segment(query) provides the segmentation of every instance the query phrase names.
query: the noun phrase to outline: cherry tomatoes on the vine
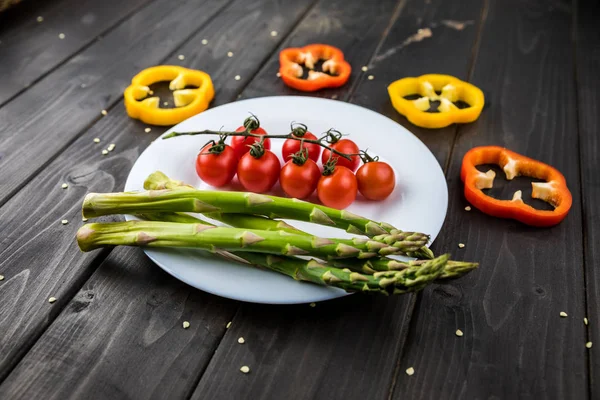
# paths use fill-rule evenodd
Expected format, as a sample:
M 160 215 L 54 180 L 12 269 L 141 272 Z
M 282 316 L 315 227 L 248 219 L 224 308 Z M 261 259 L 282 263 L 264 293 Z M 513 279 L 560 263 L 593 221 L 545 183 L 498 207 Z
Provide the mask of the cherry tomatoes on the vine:
M 321 177 L 321 173 L 316 163 L 312 159 L 308 159 L 301 165 L 297 164 L 294 160 L 291 160 L 286 163 L 281 170 L 280 175 L 280 184 L 285 193 L 289 196 L 294 198 L 303 199 L 307 198 L 314 192 Z
M 349 169 L 343 166 L 336 165 L 334 171 L 329 175 L 323 175 L 320 179 L 317 188 L 318 199 L 326 206 L 338 209 L 345 209 L 355 200 L 357 193 L 357 180 L 353 172 Z
M 209 151 L 215 144 L 208 144 L 201 150 L 196 159 L 196 171 L 199 177 L 205 182 L 214 187 L 220 187 L 229 183 L 236 174 L 238 159 L 233 149 L 228 145 L 216 145 L 223 146 L 222 152 L 211 152 Z
M 358 146 L 350 139 L 342 139 L 330 145 L 330 147 L 340 152 L 347 154 L 358 154 L 359 150 Z M 342 166 L 347 168 L 353 172 L 357 169 L 360 163 L 360 157 L 357 155 L 351 156 L 351 160 L 341 157 L 333 153 L 331 158 L 337 158 L 336 166 Z M 330 159 L 331 150 L 325 149 L 322 154 L 321 160 L 324 166 L 327 161 Z
M 375 161 L 371 162 L 367 162 L 359 168 L 356 174 L 358 185 L 358 189 L 363 196 L 370 200 L 382 200 L 388 197 L 393 191 L 395 187 L 395 175 L 393 170 L 389 164 L 379 161 Z
M 282 155 L 284 162 L 288 161 L 290 156 L 297 153 L 300 149 L 302 143 L 300 140 L 290 139 L 286 139 L 283 145 L 282 150 Z M 308 149 L 308 157 L 315 162 L 317 162 L 321 153 L 321 146 L 315 143 L 304 143 L 304 148 Z M 307 139 L 312 140 L 317 140 L 317 137 L 313 134 L 305 129 L 300 128 L 296 128 L 292 130 L 292 134 L 294 137 Z
M 260 138 L 252 136 L 245 137 L 243 136 L 232 136 L 231 146 L 240 160 L 249 150 L 250 146 L 260 141 Z M 254 134 L 263 135 L 267 135 L 267 132 L 263 129 L 259 127 L 259 128 L 251 130 L 250 133 Z M 270 139 L 266 138 L 262 141 L 265 149 L 270 149 L 271 147 Z M 237 132 L 242 132 L 246 130 L 245 126 L 241 126 L 235 130 Z
M 268 149 L 264 149 L 264 154 L 261 150 L 257 154 L 253 151 L 247 153 L 239 160 L 237 171 L 239 181 L 246 190 L 257 193 L 263 193 L 268 191 L 272 188 L 279 178 L 281 165 L 277 156 Z

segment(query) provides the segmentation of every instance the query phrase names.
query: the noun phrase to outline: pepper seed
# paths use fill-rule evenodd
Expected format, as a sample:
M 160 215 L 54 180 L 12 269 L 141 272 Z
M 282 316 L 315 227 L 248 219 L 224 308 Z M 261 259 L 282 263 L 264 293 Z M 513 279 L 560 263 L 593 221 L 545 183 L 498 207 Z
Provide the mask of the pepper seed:
M 243 337 L 239 337 L 241 338 L 238 338 L 238 342 L 239 344 L 243 344 L 245 343 L 245 339 Z
M 233 57 L 234 53 L 233 55 L 233 52 L 229 51 L 227 54 L 228 57 Z
M 242 366 L 240 369 L 241 372 L 245 374 L 249 373 L 250 372 L 250 368 L 247 366 Z
M 4 276 L 2 275 L 0 275 L 0 281 L 3 281 L 4 280 Z
M 44 21 L 44 18 L 42 16 L 38 16 L 36 19 L 38 23 L 40 23 Z
M 148 133 L 151 131 L 151 128 L 147 127 L 146 129 L 145 127 L 145 132 Z
M 568 316 L 566 312 L 562 311 L 561 311 L 559 315 L 561 316 L 559 317 L 566 318 Z
M 584 318 L 584 323 L 587 327 L 588 323 L 588 318 L 586 318 L 588 317 Z
M 68 224 L 68 220 L 64 219 L 60 221 L 62 222 L 61 223 L 64 225 Z
M 586 348 L 591 349 L 592 347 L 592 342 L 587 342 L 586 344 Z
M 472 208 L 470 206 L 466 206 L 465 209 L 465 211 L 471 211 Z
M 276 37 L 278 34 L 278 32 L 274 30 L 270 32 L 270 34 L 272 37 Z
M 231 321 L 227 323 L 226 328 L 227 329 L 229 329 L 231 325 Z
M 66 189 L 68 188 L 68 184 L 67 183 L 63 183 L 61 186 L 62 189 Z
M 414 368 L 412 367 L 408 367 L 410 368 L 406 369 L 406 374 L 410 376 L 412 376 L 415 372 Z
M 49 303 L 54 303 L 57 299 L 54 297 L 50 297 L 48 300 Z
M 277 72 L 276 75 L 277 77 L 281 77 L 281 73 Z
M 237 75 L 233 78 L 237 81 L 239 81 L 241 78 L 241 76 L 239 75 Z
M 208 40 L 204 39 L 203 38 L 201 42 L 203 45 L 207 45 L 208 44 Z
M 61 33 L 58 35 L 59 39 L 63 40 L 65 38 L 65 34 L 63 33 Z
M 368 78 L 368 80 L 373 80 L 374 79 L 374 75 L 369 75 Z
M 105 149 L 101 151 L 102 155 L 107 155 L 108 154 L 108 150 Z
M 184 329 L 188 329 L 190 327 L 190 323 L 188 321 L 184 321 L 183 324 L 182 323 Z
M 98 138 L 94 138 L 93 141 L 95 143 L 99 143 L 100 141 L 100 139 Z
M 82 218 L 82 222 L 86 222 L 89 220 L 86 218 Z
M 460 248 L 464 248 L 465 246 L 465 244 L 463 243 L 459 243 L 458 246 Z
M 368 67 L 366 66 L 364 66 L 361 68 L 363 72 L 364 72 L 368 71 Z
M 109 113 L 107 111 L 103 109 L 101 112 L 102 115 L 105 116 Z
M 455 336 L 462 337 L 464 333 L 459 329 L 457 329 L 455 333 L 457 335 Z
M 182 55 L 178 55 L 178 59 L 183 61 L 185 58 L 185 56 L 181 54 Z

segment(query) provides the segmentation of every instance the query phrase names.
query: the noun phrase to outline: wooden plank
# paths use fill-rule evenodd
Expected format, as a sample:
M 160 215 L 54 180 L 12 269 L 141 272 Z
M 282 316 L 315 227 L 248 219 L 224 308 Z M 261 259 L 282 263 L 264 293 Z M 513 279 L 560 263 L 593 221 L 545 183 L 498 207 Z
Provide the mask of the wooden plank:
M 413 296 L 385 298 L 354 296 L 318 304 L 313 308 L 306 305 L 300 306 L 271 307 L 243 304 L 200 382 L 192 398 L 230 399 L 240 398 L 382 399 L 388 397 L 411 318 Z M 381 46 L 374 42 L 363 44 L 361 54 L 352 63 L 355 67 L 369 63 L 376 48 L 380 47 L 377 55 L 389 54 L 387 59 L 373 65 L 374 80 L 361 78 L 355 92 L 347 91 L 342 95 L 391 117 L 385 85 L 400 77 L 397 66 L 416 64 L 406 72 L 416 74 L 434 58 L 448 68 L 448 72 L 464 78 L 469 68 L 471 49 L 476 37 L 475 24 L 459 32 L 435 24 L 445 19 L 477 21 L 483 3 L 479 1 L 461 2 L 432 1 L 428 4 L 409 0 L 400 11 Z M 332 36 L 341 43 L 344 31 L 349 37 L 356 29 L 354 23 L 364 26 L 378 25 L 384 30 L 385 23 L 371 23 L 366 15 L 349 11 L 347 15 L 337 13 L 341 26 L 339 31 L 331 31 Z M 272 72 L 267 66 L 250 86 L 250 92 L 254 95 L 259 87 L 265 92 L 282 90 L 277 80 L 267 81 Z M 391 54 L 389 50 L 397 47 L 418 30 L 433 25 L 432 37 L 426 41 L 414 43 Z M 339 5 L 323 2 L 313 11 L 312 15 L 331 15 L 331 10 L 341 10 Z M 448 147 L 455 130 L 448 129 L 446 138 L 438 136 Z M 302 28 L 304 23 L 299 25 L 296 32 L 305 32 L 312 39 L 312 30 Z M 249 375 L 242 375 L 238 369 L 244 365 L 250 366 Z M 295 33 L 294 43 L 303 43 L 302 35 Z M 344 9 L 353 10 L 353 3 L 345 2 Z M 238 337 L 245 337 L 245 345 L 237 344 Z M 329 42 L 326 35 L 322 40 Z
M 461 127 L 449 169 L 449 210 L 445 227 L 438 241 L 441 248 L 451 249 L 455 257 L 478 261 L 482 264 L 478 271 L 451 285 L 432 287 L 424 292 L 415 311 L 393 398 L 507 398 L 587 398 L 586 338 L 583 320 L 585 313 L 584 298 L 578 145 L 571 35 L 571 10 L 568 5 L 549 7 L 545 1 L 493 1 L 489 4 L 472 81 L 487 92 L 489 106 L 476 123 Z M 556 227 L 545 229 L 530 228 L 519 223 L 490 217 L 474 210 L 467 214 L 459 174 L 462 157 L 472 146 L 502 145 L 552 165 L 564 173 L 574 196 L 574 204 L 568 218 Z M 415 374 L 411 377 L 403 371 L 414 366 Z M 463 337 L 455 336 L 456 328 L 465 332 Z M 457 248 L 459 241 L 467 245 L 462 251 Z M 559 317 L 561 311 L 567 312 L 568 318 Z
M 600 211 L 598 207 L 600 200 L 600 182 L 598 172 L 600 165 L 600 142 L 598 135 L 600 128 L 600 117 L 598 113 L 600 106 L 600 79 L 597 74 L 600 69 L 600 54 L 598 46 L 600 42 L 600 32 L 597 28 L 597 21 L 600 16 L 600 4 L 596 2 L 588 2 L 582 1 L 577 3 L 576 22 L 576 46 L 577 83 L 580 148 L 581 159 L 580 164 L 582 187 L 585 271 L 586 280 L 587 318 L 591 321 L 588 330 L 588 340 L 596 345 L 600 344 L 600 332 L 597 328 L 600 317 L 600 275 L 597 267 L 600 262 Z M 590 351 L 590 377 L 591 399 L 600 396 L 600 356 L 594 351 Z
M 153 127 L 150 133 L 145 132 L 145 125 L 126 116 L 122 103 L 82 135 L 0 210 L 0 237 L 7 237 L 0 247 L 0 271 L 6 278 L 0 285 L 0 377 L 6 376 L 52 322 L 51 326 L 2 385 L 0 392 L 30 398 L 63 398 L 77 388 L 77 397 L 94 397 L 96 391 L 112 390 L 109 394 L 131 393 L 132 385 L 150 377 L 163 385 L 138 388 L 141 397 L 181 397 L 194 386 L 220 337 L 217 330 L 195 333 L 194 343 L 201 339 L 206 351 L 165 351 L 169 348 L 181 349 L 180 321 L 155 319 L 156 329 L 170 329 L 160 339 L 160 347 L 149 352 L 145 346 L 134 347 L 125 354 L 119 351 L 131 343 L 145 343 L 148 333 L 137 324 L 120 325 L 122 314 L 112 312 L 129 303 L 128 315 L 147 315 L 147 302 L 153 303 L 153 292 L 177 293 L 178 310 L 183 309 L 187 296 L 211 303 L 205 307 L 220 307 L 219 311 L 205 310 L 203 306 L 193 304 L 194 316 L 212 326 L 224 326 L 221 319 L 233 316 L 231 303 L 197 291 L 165 277 L 138 249 L 124 249 L 104 263 L 86 284 L 86 288 L 78 291 L 107 253 L 80 253 L 73 239 L 80 222 L 80 209 L 83 196 L 90 191 L 104 192 L 122 190 L 127 175 L 142 150 L 166 128 Z M 269 32 L 276 28 L 284 38 L 312 2 L 295 2 L 283 8 L 278 0 L 236 0 L 210 21 L 183 46 L 174 50 L 173 57 L 190 68 L 203 69 L 210 73 L 217 87 L 223 88 L 215 104 L 233 100 L 240 89 L 230 85 L 231 80 L 243 87 L 250 79 L 252 74 L 277 45 L 281 38 L 273 38 Z M 107 326 L 120 327 L 110 340 L 99 338 L 82 351 L 63 334 L 97 329 L 98 320 Z M 107 307 L 103 303 L 76 316 L 73 310 L 90 290 L 104 293 L 100 299 L 115 299 Z M 162 369 L 152 375 L 139 364 L 156 365 L 175 366 L 173 371 Z M 118 271 L 122 266 L 130 272 L 127 276 L 140 284 L 134 288 L 118 282 L 126 278 Z M 111 367 L 115 369 L 109 389 L 101 388 Z M 116 143 L 116 149 L 105 157 L 99 152 L 110 143 Z M 55 379 L 57 368 L 68 384 L 62 386 Z M 48 362 L 48 351 L 65 355 Z M 232 80 L 231 72 L 244 76 L 240 81 Z M 82 368 L 81 365 L 97 365 L 99 358 L 103 364 L 94 368 Z M 59 299 L 51 306 L 47 302 L 49 295 Z M 204 37 L 210 41 L 207 46 L 197 46 Z M 72 222 L 64 226 L 59 223 L 64 217 Z M 230 59 L 226 53 L 234 50 L 236 57 Z M 68 182 L 69 189 L 61 189 L 62 182 Z M 184 62 L 178 60 L 178 54 L 185 54 Z M 93 142 L 95 137 L 101 138 L 100 145 Z M 65 311 L 54 321 L 67 303 Z M 261 21 L 270 21 L 266 27 Z M 180 373 L 179 381 L 173 377 Z M 171 385 L 182 385 L 175 389 Z
M 98 37 L 111 29 L 149 2 L 149 0 L 137 0 L 131 1 L 109 0 L 100 2 L 92 0 L 64 0 L 49 2 L 39 2 L 35 5 L 22 5 L 4 15 L 0 15 L 0 75 L 0 106 L 35 82 L 44 75 L 78 52 Z M 63 40 L 58 37 L 61 33 L 65 35 Z
M 93 122 L 101 118 L 101 110 L 109 108 L 122 99 L 122 92 L 133 76 L 142 68 L 153 65 L 168 56 L 171 51 L 193 34 L 217 12 L 229 3 L 204 0 L 186 1 L 175 7 L 167 0 L 157 0 L 119 25 L 100 41 L 96 42 L 57 70 L 43 79 L 16 99 L 0 109 L 0 132 L 11 132 L 0 137 L 0 169 L 4 172 L 0 176 L 0 206 Z

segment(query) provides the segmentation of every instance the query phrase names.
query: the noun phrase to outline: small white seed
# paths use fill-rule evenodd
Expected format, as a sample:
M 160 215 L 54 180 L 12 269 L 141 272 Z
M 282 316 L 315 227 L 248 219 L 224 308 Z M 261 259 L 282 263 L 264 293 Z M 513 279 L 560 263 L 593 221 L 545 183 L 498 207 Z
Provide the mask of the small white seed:
M 93 141 L 95 143 L 99 143 L 100 141 L 100 139 L 98 138 L 94 138 Z
M 588 318 L 586 318 L 588 317 L 584 318 L 584 324 L 587 325 L 588 325 Z
M 68 220 L 67 219 L 63 219 L 62 221 L 61 219 L 61 223 L 64 225 L 68 224 Z
M 183 61 L 185 58 L 185 56 L 181 54 L 179 56 L 178 54 L 178 59 Z
M 566 318 L 568 316 L 566 312 L 562 311 L 561 311 L 559 315 L 561 316 L 559 317 Z
M 151 128 L 147 127 L 146 129 L 145 127 L 145 132 L 148 133 L 151 131 Z
M 108 150 L 105 149 L 101 151 L 102 155 L 107 155 L 108 154 Z
M 415 372 L 414 368 L 412 367 L 408 367 L 410 368 L 406 369 L 406 374 L 410 376 L 412 376 Z
M 104 110 L 104 108 L 101 112 L 102 115 L 105 116 L 108 114 L 107 110 Z
M 315 306 L 316 308 L 316 303 L 313 302 L 309 304 L 309 306 L 314 308 Z
M 226 328 L 227 329 L 229 329 L 231 325 L 231 321 L 227 323 Z
M 59 39 L 63 40 L 65 38 L 65 34 L 63 33 L 61 33 L 58 35 Z
M 57 299 L 54 297 L 50 297 L 48 300 L 49 303 L 54 303 Z
M 250 368 L 247 366 L 242 366 L 240 369 L 241 372 L 245 374 L 249 373 L 250 372 Z
M 187 321 L 183 321 L 183 325 L 182 323 L 184 329 L 188 329 L 190 327 L 190 323 Z
M 470 206 L 466 206 L 465 209 L 465 211 L 471 211 L 471 207 Z
M 241 76 L 239 75 L 237 75 L 233 78 L 237 81 L 239 81 L 241 78 Z
M 463 243 L 459 243 L 458 246 L 460 248 L 464 248 L 465 246 L 465 244 Z
M 243 337 L 239 337 L 241 338 L 238 338 L 238 342 L 239 344 L 243 344 L 245 343 L 245 339 Z
M 374 75 L 369 75 L 368 78 L 368 80 L 373 80 L 374 79 Z
M 270 32 L 270 34 L 272 37 L 276 37 L 278 34 L 278 32 L 274 30 Z
M 0 275 L 0 281 L 3 281 L 4 280 L 4 276 L 2 275 Z
M 166 100 L 164 103 L 163 101 L 163 106 L 168 106 L 169 104 Z
M 587 342 L 586 344 L 586 348 L 588 348 L 588 349 L 592 348 L 592 342 Z
M 107 149 L 109 152 L 115 150 L 113 149 L 117 146 L 113 143 L 111 143 L 107 148 Z
M 41 22 L 40 23 L 44 21 L 44 18 L 41 16 L 39 16 L 36 18 L 37 22 Z
M 457 335 L 455 336 L 462 337 L 464 335 L 463 331 L 459 329 L 457 329 L 455 333 Z
M 234 53 L 230 51 L 227 53 L 228 58 L 229 57 L 233 57 Z
M 338 96 L 339 95 L 335 94 L 330 97 L 335 100 L 336 98 L 337 100 Z
M 206 39 L 202 39 L 201 43 L 204 45 L 207 45 L 208 44 L 208 40 Z
M 89 220 L 86 218 L 82 218 L 82 222 L 86 222 Z
M 364 66 L 361 68 L 363 72 L 364 72 L 368 71 L 368 67 L 366 66 Z
M 279 72 L 277 72 L 276 75 L 277 77 L 281 77 L 281 73 Z
M 68 184 L 67 183 L 63 183 L 61 186 L 62 189 L 66 189 L 68 188 Z

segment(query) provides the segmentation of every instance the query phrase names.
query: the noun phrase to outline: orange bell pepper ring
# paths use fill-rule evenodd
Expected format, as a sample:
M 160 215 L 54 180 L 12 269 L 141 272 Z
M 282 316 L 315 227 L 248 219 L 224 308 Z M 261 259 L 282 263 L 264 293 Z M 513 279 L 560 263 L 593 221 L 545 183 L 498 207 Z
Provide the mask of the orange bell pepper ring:
M 139 119 L 148 124 L 165 126 L 177 124 L 207 109 L 215 94 L 213 84 L 209 75 L 203 71 L 188 69 L 183 67 L 170 65 L 163 65 L 146 68 L 134 77 L 130 86 L 125 89 L 124 100 L 127 113 L 132 118 Z M 161 81 L 170 81 L 169 88 L 173 93 L 175 108 L 160 108 L 160 97 L 146 97 L 153 94 L 148 86 Z M 197 88 L 185 88 L 190 85 Z
M 531 226 L 546 227 L 558 224 L 567 216 L 572 204 L 572 195 L 568 189 L 564 176 L 556 169 L 542 162 L 532 159 L 498 146 L 485 146 L 474 148 L 467 152 L 463 159 L 461 171 L 461 178 L 464 183 L 464 194 L 467 200 L 475 207 L 486 214 L 502 218 L 511 218 Z M 547 182 L 532 182 L 532 198 L 540 199 L 549 203 L 554 206 L 554 210 L 539 210 L 523 203 L 521 190 L 516 192 L 511 200 L 499 200 L 486 195 L 481 190 L 493 187 L 495 173 L 491 170 L 486 173 L 477 170 L 476 166 L 482 164 L 495 164 L 500 166 L 504 171 L 508 180 L 512 180 L 515 176 L 526 176 L 543 180 Z
M 323 44 L 312 44 L 301 48 L 289 48 L 285 49 L 280 52 L 280 75 L 285 84 L 298 90 L 310 92 L 326 88 L 340 87 L 348 81 L 351 73 L 351 67 L 349 63 L 344 60 L 344 55 L 342 51 L 335 47 Z M 324 60 L 322 67 L 323 72 L 319 71 L 315 71 L 315 66 L 320 60 Z M 307 79 L 302 79 L 304 72 L 303 66 L 309 70 Z
M 475 121 L 480 115 L 484 105 L 484 95 L 480 88 L 449 75 L 429 74 L 418 77 L 410 77 L 397 80 L 388 86 L 388 91 L 393 107 L 415 125 L 426 128 L 442 128 L 455 123 L 467 123 Z M 440 101 L 437 112 L 429 112 L 432 101 Z M 459 108 L 456 104 L 459 100 L 469 105 L 465 108 Z M 419 98 L 412 100 L 405 98 L 411 95 L 419 95 Z

